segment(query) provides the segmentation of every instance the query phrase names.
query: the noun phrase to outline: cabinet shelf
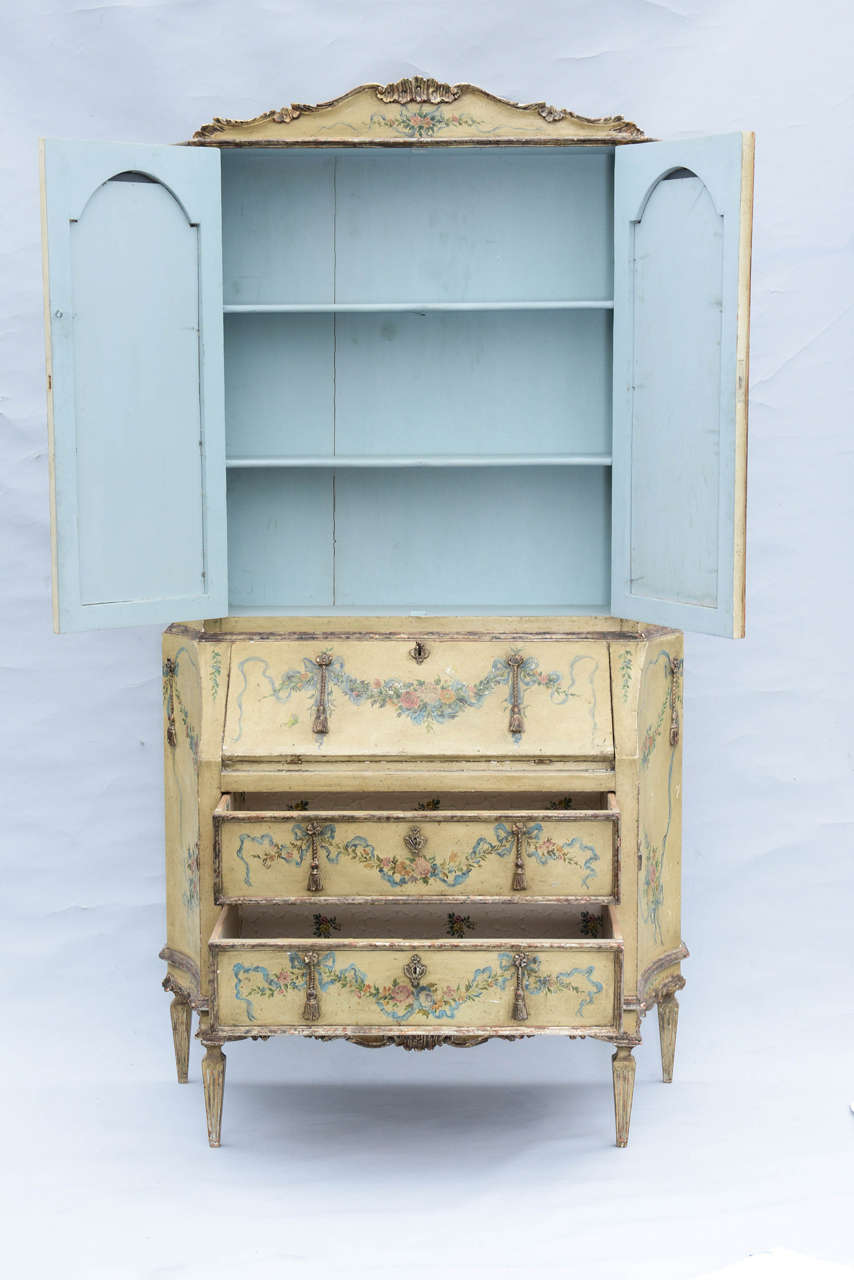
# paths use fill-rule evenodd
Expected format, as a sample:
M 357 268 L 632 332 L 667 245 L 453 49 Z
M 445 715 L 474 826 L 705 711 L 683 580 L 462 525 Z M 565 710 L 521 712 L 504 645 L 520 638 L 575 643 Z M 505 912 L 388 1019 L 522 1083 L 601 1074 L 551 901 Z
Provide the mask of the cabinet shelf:
M 423 302 L 411 301 L 397 302 L 351 303 L 329 302 L 325 303 L 223 304 L 224 314 L 294 314 L 383 313 L 397 312 L 410 313 L 435 312 L 605 310 L 614 310 L 614 300 L 572 300 L 532 301 L 501 301 L 487 302 L 477 301 Z
M 327 455 L 260 457 L 234 457 L 226 459 L 227 468 L 235 470 L 289 468 L 293 469 L 308 468 L 391 468 L 400 467 L 419 468 L 466 467 L 577 466 L 610 467 L 612 460 L 609 454 L 559 454 L 555 455 L 445 455 L 419 456 L 397 455 L 369 456 L 331 456 Z

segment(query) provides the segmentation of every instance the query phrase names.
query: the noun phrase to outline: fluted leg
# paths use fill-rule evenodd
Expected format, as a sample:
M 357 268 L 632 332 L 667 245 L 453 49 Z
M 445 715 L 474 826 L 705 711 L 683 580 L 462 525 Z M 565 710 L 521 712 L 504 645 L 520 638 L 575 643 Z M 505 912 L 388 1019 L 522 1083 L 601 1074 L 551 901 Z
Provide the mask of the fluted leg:
M 616 1048 L 612 1058 L 612 1067 L 616 1131 L 616 1146 L 627 1147 L 632 1104 L 636 1064 L 630 1047 L 621 1046 Z
M 222 1111 L 226 1060 L 220 1045 L 208 1044 L 202 1063 L 202 1073 L 209 1145 L 218 1148 L 220 1144 Z
M 171 1002 L 170 1011 L 177 1075 L 178 1081 L 185 1084 L 188 1079 L 188 1071 L 192 1013 L 192 1009 L 188 1001 L 181 995 L 175 994 Z
M 662 999 L 658 1004 L 658 1014 L 662 1068 L 662 1078 L 665 1083 L 672 1083 L 679 1007 L 675 994 L 670 994 Z

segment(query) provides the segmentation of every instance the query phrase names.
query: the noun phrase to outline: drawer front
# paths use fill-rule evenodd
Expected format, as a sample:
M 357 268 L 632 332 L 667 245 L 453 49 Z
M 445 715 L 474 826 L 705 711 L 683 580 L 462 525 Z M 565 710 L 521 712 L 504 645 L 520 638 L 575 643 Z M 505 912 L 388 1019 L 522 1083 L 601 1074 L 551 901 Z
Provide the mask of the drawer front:
M 582 813 L 459 813 L 427 818 L 423 813 L 314 813 L 295 816 L 221 810 L 215 816 L 216 893 L 219 902 L 286 900 L 310 895 L 314 898 L 364 896 L 440 896 L 449 897 L 514 896 L 559 897 L 592 902 L 618 901 L 618 813 L 612 810 Z
M 601 760 L 613 757 L 608 645 L 603 641 L 519 641 L 431 637 L 419 648 L 415 641 L 392 636 L 361 639 L 326 637 L 297 641 L 262 640 L 232 644 L 223 750 L 226 763 L 287 758 L 316 759 L 516 757 Z
M 324 1028 L 441 1029 L 447 1032 L 472 1028 L 614 1030 L 619 1026 L 621 955 L 618 943 L 591 945 L 526 942 L 524 948 L 494 944 L 452 948 L 432 941 L 401 945 L 348 943 L 329 949 L 321 944 L 309 951 L 305 939 L 243 948 L 237 943 L 214 949 L 216 978 L 211 1011 L 214 1030 L 249 1029 L 251 1034 L 310 1027 L 322 1034 Z

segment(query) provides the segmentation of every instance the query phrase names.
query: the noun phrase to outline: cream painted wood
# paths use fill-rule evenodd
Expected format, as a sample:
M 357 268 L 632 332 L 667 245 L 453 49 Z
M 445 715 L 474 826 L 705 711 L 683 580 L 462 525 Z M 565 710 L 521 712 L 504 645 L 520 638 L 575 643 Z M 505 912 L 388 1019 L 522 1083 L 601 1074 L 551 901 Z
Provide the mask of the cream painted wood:
M 331 101 L 315 105 L 295 104 L 272 110 L 246 121 L 217 118 L 194 133 L 192 145 L 233 146 L 410 146 L 414 143 L 431 146 L 527 144 L 607 146 L 648 141 L 639 127 L 619 116 L 593 119 L 542 102 L 521 105 L 487 92 L 471 84 L 449 85 L 421 75 L 385 85 L 371 84 L 360 86 Z
M 211 942 L 212 962 L 216 975 L 211 1007 L 212 1032 L 262 1033 L 311 1025 L 321 1034 L 325 1028 L 440 1029 L 463 1033 L 488 1027 L 520 1027 L 529 1033 L 558 1028 L 597 1033 L 618 1030 L 621 1010 L 622 939 L 565 939 L 581 924 L 564 910 L 495 904 L 475 910 L 474 926 L 466 940 L 447 941 L 448 917 L 442 909 L 353 906 L 341 922 L 342 936 L 315 938 L 316 923 L 307 910 L 282 908 L 277 915 L 253 918 L 227 906 Z M 363 933 L 383 935 L 362 941 Z M 536 936 L 541 928 L 551 931 L 546 937 Z M 252 936 L 266 930 L 275 936 Z
M 682 706 L 680 634 L 611 619 L 555 621 L 551 630 L 522 629 L 518 619 L 430 619 L 429 628 L 413 630 L 411 619 L 355 619 L 339 631 L 319 622 L 308 632 L 303 620 L 226 620 L 169 628 L 163 654 L 177 660 L 176 747 L 167 746 L 168 883 L 171 959 L 179 945 L 202 969 L 189 995 L 202 1013 L 201 1042 L 212 1047 L 248 1035 L 350 1036 L 365 1044 L 405 1043 L 408 1047 L 479 1042 L 485 1035 L 591 1035 L 623 1048 L 614 1072 L 616 1114 L 621 1141 L 627 1134 L 633 1062 L 629 1049 L 640 1041 L 642 1014 L 661 1001 L 665 1074 L 676 1046 L 672 996 L 682 987 L 679 868 Z M 244 657 L 341 652 L 356 643 L 369 671 L 389 670 L 389 654 L 404 654 L 395 678 L 424 669 L 407 655 L 417 642 L 486 658 L 535 646 L 548 655 L 595 651 L 600 661 L 610 752 L 601 758 L 456 754 L 423 757 L 406 748 L 394 756 L 324 755 L 295 753 L 284 706 L 258 688 L 253 699 L 235 699 L 235 673 Z M 453 851 L 460 832 L 477 839 L 518 813 L 571 837 L 582 831 L 605 867 L 619 816 L 619 904 L 611 906 L 603 938 L 582 935 L 599 927 L 601 906 L 572 892 L 578 870 L 527 865 L 528 890 L 506 889 L 514 858 L 495 855 L 458 887 L 392 886 L 359 860 L 317 858 L 323 889 L 307 891 L 311 846 L 296 869 L 278 855 L 267 868 L 249 857 L 251 887 L 242 882 L 237 847 L 245 828 L 286 848 L 297 824 L 331 819 L 349 840 L 361 836 L 377 849 L 393 830 L 396 847 L 418 825 L 437 864 Z M 439 992 L 462 990 L 477 969 L 492 969 L 485 991 L 446 1018 L 422 1008 L 393 1018 L 348 988 L 340 973 L 363 974 L 367 989 L 394 989 L 414 951 L 429 968 L 423 985 Z M 571 1005 L 565 989 L 525 991 L 528 1019 L 512 1018 L 516 993 L 507 980 L 507 955 L 533 951 L 547 977 L 606 963 L 612 976 L 594 975 L 615 1000 L 608 1015 Z M 269 754 L 246 760 L 225 757 L 226 720 L 241 709 L 248 738 Z M 566 704 L 526 699 L 523 740 L 535 711 L 546 741 L 558 740 L 553 718 L 566 714 Z M 198 914 L 186 911 L 186 836 L 198 824 Z M 299 957 L 316 950 L 318 1018 L 306 1019 Z M 217 1059 L 208 1070 L 209 1120 L 217 1140 L 225 1059 Z M 365 708 L 345 699 L 347 741 L 353 744 Z M 483 937 L 478 912 L 512 912 Z M 391 710 L 390 721 L 405 736 L 424 731 Z M 500 687 L 499 733 L 509 720 L 506 685 Z M 215 900 L 233 889 L 243 902 L 220 909 Z M 377 926 L 377 911 L 393 912 L 395 927 Z M 170 981 L 188 982 L 186 970 L 170 963 Z M 331 740 L 340 703 L 327 704 Z M 549 894 L 551 874 L 561 875 L 560 893 Z M 173 752 L 183 783 L 174 788 Z M 272 989 L 286 969 L 289 986 Z M 466 706 L 457 724 L 480 710 Z M 317 698 L 304 698 L 313 718 Z M 370 708 L 376 718 L 391 708 Z
M 615 807 L 596 811 L 571 812 L 500 810 L 489 813 L 444 812 L 439 816 L 422 812 L 314 811 L 293 815 L 232 810 L 227 796 L 214 814 L 217 900 L 223 902 L 366 896 L 423 897 L 436 895 L 467 901 L 478 897 L 515 896 L 598 902 L 613 901 L 618 893 L 618 814 Z
M 310 758 L 476 758 L 482 756 L 601 760 L 610 758 L 613 750 L 607 645 L 594 641 L 509 643 L 476 639 L 427 641 L 427 654 L 418 662 L 410 655 L 415 646 L 391 635 L 375 639 L 339 639 L 333 635 L 323 640 L 237 642 L 233 645 L 223 752 L 224 763 L 294 755 Z M 519 658 L 519 731 L 511 732 L 514 670 L 511 662 Z M 315 732 L 323 709 L 328 732 Z M 323 654 L 329 660 L 325 667 L 317 662 Z
M 188 1000 L 182 995 L 175 995 L 170 1006 L 170 1014 L 172 1026 L 177 1077 L 179 1083 L 186 1083 L 188 1079 L 188 1071 L 192 1017 L 192 1008 Z
M 255 761 L 223 760 L 221 776 L 223 791 L 269 790 L 292 794 L 295 787 L 301 795 L 313 792 L 328 798 L 323 803 L 336 803 L 338 795 L 356 786 L 373 793 L 380 785 L 390 792 L 410 793 L 420 786 L 421 794 L 441 792 L 465 795 L 500 785 L 503 792 L 526 794 L 547 785 L 555 796 L 568 789 L 595 794 L 615 787 L 616 777 L 613 766 L 542 758 L 520 762 L 492 758 L 482 761 L 433 759 L 417 761 L 404 759 L 371 761 L 314 759 L 290 755 L 286 757 L 273 756 Z

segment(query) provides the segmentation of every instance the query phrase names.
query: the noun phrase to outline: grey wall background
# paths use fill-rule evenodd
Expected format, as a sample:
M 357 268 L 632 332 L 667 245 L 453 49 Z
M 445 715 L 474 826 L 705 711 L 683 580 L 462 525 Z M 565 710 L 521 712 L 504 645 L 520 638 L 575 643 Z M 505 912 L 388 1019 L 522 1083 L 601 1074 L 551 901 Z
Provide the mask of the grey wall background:
M 16 1246 L 39 1277 L 61 1256 L 69 1276 L 228 1275 L 238 1263 L 262 1274 L 396 1274 L 404 1256 L 410 1273 L 521 1275 L 533 1265 L 559 1273 L 596 1258 L 599 1275 L 685 1277 L 775 1243 L 840 1260 L 849 1250 L 843 1153 L 850 1138 L 851 1050 L 852 727 L 851 620 L 854 203 L 851 71 L 854 12 L 844 0 L 676 0 L 541 0 L 535 5 L 398 0 L 166 0 L 132 3 L 4 0 L 0 8 L 0 340 L 3 783 L 3 1015 L 13 1029 L 2 1058 L 11 1110 L 3 1175 Z M 320 102 L 358 83 L 418 73 L 473 82 L 519 101 L 546 100 L 592 116 L 619 111 L 657 137 L 753 128 L 757 133 L 750 422 L 748 640 L 739 643 L 687 638 L 684 933 L 691 950 L 673 1089 L 657 1085 L 656 1026 L 640 1051 L 631 1148 L 612 1150 L 608 1048 L 588 1043 L 491 1044 L 470 1054 L 367 1053 L 345 1045 L 237 1045 L 230 1053 L 223 1151 L 206 1150 L 196 1048 L 186 1087 L 174 1085 L 166 999 L 158 991 L 163 924 L 159 636 L 154 628 L 60 637 L 51 634 L 47 473 L 36 144 L 39 135 L 122 140 L 179 141 L 216 114 L 240 118 L 292 101 Z

